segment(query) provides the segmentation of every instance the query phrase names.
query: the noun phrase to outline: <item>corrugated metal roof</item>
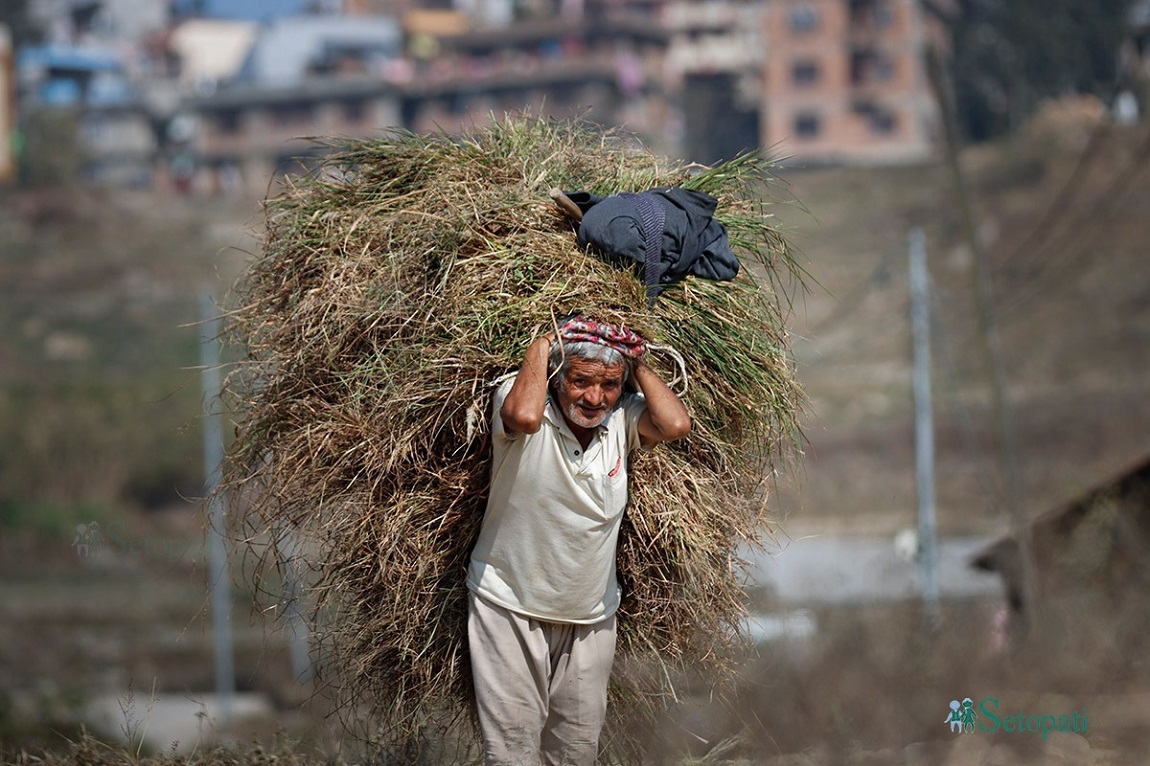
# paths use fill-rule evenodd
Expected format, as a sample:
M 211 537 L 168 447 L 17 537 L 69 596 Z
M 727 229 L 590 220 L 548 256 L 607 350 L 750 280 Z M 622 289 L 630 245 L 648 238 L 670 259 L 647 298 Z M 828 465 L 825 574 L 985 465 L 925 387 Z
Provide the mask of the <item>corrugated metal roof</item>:
M 122 67 L 119 55 L 113 52 L 97 48 L 57 45 L 47 45 L 22 48 L 17 55 L 17 64 L 19 68 L 32 67 L 39 67 L 51 69 L 94 72 L 99 71 L 119 71 Z
M 388 17 L 301 16 L 281 19 L 261 29 L 249 55 L 236 79 L 245 84 L 272 86 L 292 85 L 302 82 L 306 77 L 310 66 L 321 58 L 326 51 L 336 48 L 362 50 L 366 55 L 383 60 L 401 55 L 402 47 L 402 31 L 397 21 Z
M 194 19 L 180 23 L 172 33 L 171 46 L 181 58 L 181 79 L 188 82 L 225 81 L 234 77 L 249 54 L 259 31 L 256 22 L 231 21 L 212 19 Z
M 1079 518 L 1084 517 L 1099 498 L 1111 493 L 1124 493 L 1134 482 L 1147 480 L 1150 476 L 1150 451 L 1139 456 L 1109 476 L 1101 480 L 1074 498 L 1042 512 L 1029 520 L 1029 525 L 1032 529 L 1040 527 L 1059 528 L 1065 531 L 1071 530 Z M 992 570 L 998 567 L 998 554 L 1017 545 L 1014 532 L 1005 532 L 971 558 L 971 565 L 979 569 Z

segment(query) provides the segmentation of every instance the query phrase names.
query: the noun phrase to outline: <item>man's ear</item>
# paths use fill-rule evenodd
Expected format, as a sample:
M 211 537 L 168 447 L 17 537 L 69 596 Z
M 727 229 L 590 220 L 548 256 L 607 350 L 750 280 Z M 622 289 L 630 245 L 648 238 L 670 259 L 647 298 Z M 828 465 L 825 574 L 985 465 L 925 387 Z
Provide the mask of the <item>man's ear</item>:
M 562 345 L 562 341 L 557 338 L 552 341 L 548 350 L 547 363 L 547 373 L 549 385 L 553 385 L 558 378 L 564 359 L 564 354 L 560 352 Z
M 634 359 L 626 358 L 626 370 L 623 388 L 626 393 L 638 393 L 639 389 L 635 373 L 638 362 Z

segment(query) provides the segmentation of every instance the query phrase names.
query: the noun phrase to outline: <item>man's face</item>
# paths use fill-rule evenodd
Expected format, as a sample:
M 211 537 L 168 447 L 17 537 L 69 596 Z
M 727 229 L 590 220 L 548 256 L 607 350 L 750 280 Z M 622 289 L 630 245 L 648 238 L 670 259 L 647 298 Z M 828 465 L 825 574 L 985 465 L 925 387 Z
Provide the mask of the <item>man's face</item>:
M 623 362 L 609 366 L 600 362 L 573 356 L 567 374 L 558 381 L 556 392 L 560 409 L 574 431 L 594 428 L 602 423 L 621 395 L 626 366 Z

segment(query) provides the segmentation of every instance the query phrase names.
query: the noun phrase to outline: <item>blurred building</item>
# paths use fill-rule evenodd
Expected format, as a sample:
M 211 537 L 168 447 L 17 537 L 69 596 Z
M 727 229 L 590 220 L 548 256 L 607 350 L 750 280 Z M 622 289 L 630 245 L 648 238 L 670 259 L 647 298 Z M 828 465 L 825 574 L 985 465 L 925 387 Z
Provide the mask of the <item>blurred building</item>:
M 206 193 L 264 192 L 271 177 L 307 170 L 311 160 L 326 149 L 307 137 L 365 137 L 377 134 L 383 127 L 401 125 L 401 99 L 395 87 L 373 80 L 345 80 L 332 82 L 318 81 L 303 83 L 291 88 L 269 88 L 247 85 L 224 88 L 208 96 L 192 98 L 184 104 L 196 121 L 187 133 L 190 155 L 176 150 L 168 163 L 172 182 L 180 189 L 196 188 Z
M 777 154 L 815 162 L 904 162 L 928 160 L 934 151 L 936 109 L 922 65 L 922 50 L 933 32 L 915 0 L 430 0 L 343 0 L 339 14 L 284 19 L 258 29 L 243 66 L 215 92 L 198 94 L 186 103 L 200 122 L 195 146 L 203 170 L 224 168 L 256 183 L 264 168 L 288 168 L 291 157 L 317 150 L 291 138 L 300 135 L 366 136 L 393 126 L 420 132 L 478 127 L 495 115 L 520 109 L 552 117 L 580 117 L 635 132 L 653 151 L 707 164 L 773 144 Z
M 1150 454 L 1145 454 L 1068 502 L 1034 517 L 1028 531 L 1044 626 L 1053 635 L 1073 637 L 1084 644 L 1107 645 L 1118 657 L 1144 656 L 1148 643 L 1145 628 L 1150 617 L 1150 603 L 1144 598 L 1150 586 Z M 1006 534 L 974 555 L 971 566 L 1000 575 L 1015 626 L 1031 605 L 1025 603 L 1020 547 L 1015 535 Z
M 150 33 L 163 29 L 170 20 L 170 0 L 35 0 L 28 4 L 31 17 L 47 34 L 47 41 L 61 45 L 98 41 L 109 42 L 130 46 Z
M 517 110 L 561 118 L 579 117 L 631 131 L 656 153 L 708 164 L 767 146 L 779 155 L 817 162 L 903 162 L 927 159 L 933 151 L 935 113 L 920 56 L 933 28 L 914 0 L 328 0 L 306 15 L 287 15 L 262 23 L 224 20 L 179 12 L 167 0 L 45 0 L 36 11 L 56 42 L 21 54 L 22 109 L 74 109 L 81 124 L 80 137 L 96 167 L 104 160 L 140 165 L 137 154 L 150 152 L 161 183 L 183 188 L 265 190 L 268 173 L 302 166 L 298 160 L 323 150 L 302 136 L 368 137 L 390 128 L 454 132 L 483 125 L 491 116 Z
M 194 162 L 197 187 L 207 189 L 266 188 L 268 174 L 306 167 L 310 156 L 325 150 L 305 136 L 369 137 L 391 128 L 452 133 L 479 127 L 503 112 L 524 110 L 540 116 L 581 117 L 607 125 L 623 124 L 659 147 L 667 148 L 675 129 L 662 81 L 668 35 L 648 16 L 617 12 L 567 19 L 551 14 L 496 26 L 479 24 L 458 11 L 419 9 L 404 14 L 397 22 L 388 17 L 298 17 L 260 28 L 243 65 L 218 88 L 186 97 L 182 108 L 193 120 L 189 157 L 177 151 L 169 165 L 177 178 Z
M 555 19 L 521 22 L 501 29 L 478 29 L 436 37 L 433 56 L 413 55 L 414 69 L 402 84 L 405 126 L 416 131 L 481 125 L 494 113 L 524 109 L 545 116 L 568 117 L 579 116 L 607 125 L 624 125 L 655 143 L 665 145 L 663 130 L 667 122 L 667 103 L 660 75 L 666 46 L 666 33 L 648 21 L 622 18 L 610 24 L 592 19 L 569 20 Z
M 370 77 L 382 81 L 387 63 L 401 56 L 403 43 L 400 26 L 393 18 L 385 16 L 358 18 L 336 15 L 284 17 L 260 27 L 239 70 L 232 80 L 236 85 L 272 88 L 291 87 L 312 81 L 327 79 L 336 80 L 359 77 Z
M 669 36 L 665 67 L 666 88 L 674 95 L 681 121 L 681 132 L 674 144 L 691 160 L 709 164 L 744 152 L 757 150 L 761 146 L 760 107 L 762 102 L 764 49 L 762 42 L 764 4 L 747 0 L 675 0 L 661 10 L 661 23 Z
M 169 20 L 168 0 L 37 0 L 28 4 L 29 16 L 43 33 L 45 44 L 21 48 L 16 55 L 19 109 L 25 169 L 37 177 L 38 168 L 61 167 L 47 176 L 64 170 L 58 158 L 68 155 L 84 181 L 121 185 L 148 185 L 158 146 L 153 114 L 140 84 L 155 73 L 148 68 L 143 40 L 165 29 Z M 70 139 L 71 146 L 52 147 L 49 142 Z
M 17 53 L 18 88 L 22 127 L 27 136 L 25 148 L 36 149 L 41 132 L 48 125 L 70 124 L 80 174 L 85 181 L 121 185 L 146 185 L 149 181 L 157 147 L 151 116 L 133 83 L 119 52 L 103 47 L 61 43 L 23 48 Z M 60 151 L 66 147 L 39 146 L 40 155 Z
M 0 187 L 15 180 L 16 170 L 15 144 L 16 140 L 16 90 L 14 56 L 11 35 L 7 26 L 0 24 Z
M 156 52 L 168 79 L 174 80 L 182 92 L 203 93 L 213 92 L 222 84 L 236 77 L 253 47 L 259 28 L 255 22 L 206 19 L 183 20 L 167 31 L 163 39 L 155 40 L 160 49 Z
M 762 105 L 762 139 L 766 145 L 783 142 L 783 153 L 805 160 L 828 162 L 904 162 L 925 160 L 932 155 L 936 131 L 936 108 L 921 56 L 932 33 L 928 26 L 933 23 L 915 0 L 766 0 Z

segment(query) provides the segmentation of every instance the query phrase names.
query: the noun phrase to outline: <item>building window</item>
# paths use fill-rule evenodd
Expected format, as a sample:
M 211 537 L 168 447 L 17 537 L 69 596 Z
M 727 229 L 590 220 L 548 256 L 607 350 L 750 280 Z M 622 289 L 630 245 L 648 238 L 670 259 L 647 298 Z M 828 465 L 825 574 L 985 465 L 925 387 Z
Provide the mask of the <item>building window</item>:
M 217 112 L 217 116 L 216 123 L 218 131 L 222 134 L 232 135 L 240 132 L 241 120 L 241 114 L 239 109 L 225 109 Z
M 793 7 L 790 12 L 789 21 L 790 29 L 795 32 L 804 32 L 811 31 L 817 28 L 819 24 L 819 14 L 817 9 L 813 6 L 804 4 Z
M 354 124 L 359 124 L 365 121 L 367 114 L 367 107 L 365 99 L 355 98 L 343 100 L 342 109 L 344 120 L 349 123 Z
M 890 135 L 896 132 L 897 126 L 897 116 L 892 112 L 882 109 L 875 109 L 868 114 L 868 125 L 870 132 L 876 135 Z
M 570 84 L 555 84 L 549 98 L 549 102 L 557 108 L 568 108 L 577 106 L 578 102 L 578 92 L 576 87 Z
M 818 82 L 821 74 L 818 62 L 806 60 L 808 61 L 797 61 L 792 65 L 791 76 L 792 84 L 799 87 L 809 86 Z
M 314 119 L 315 110 L 312 103 L 296 102 L 275 105 L 270 110 L 274 122 L 282 126 L 294 126 L 310 124 Z
M 862 29 L 874 30 L 889 28 L 895 24 L 895 13 L 890 0 L 849 0 L 850 25 Z
M 895 66 L 893 61 L 890 57 L 883 55 L 879 55 L 873 60 L 871 72 L 875 81 L 880 82 L 888 82 L 894 79 L 895 71 Z
M 466 95 L 460 91 L 455 93 L 445 96 L 443 100 L 443 108 L 445 112 L 453 117 L 463 117 L 467 115 L 469 110 L 469 101 Z
M 895 78 L 895 62 L 890 56 L 880 51 L 872 50 L 863 50 L 852 53 L 850 60 L 850 79 L 852 84 L 857 85 L 880 82 L 889 82 Z
M 809 139 L 817 137 L 821 133 L 822 127 L 821 116 L 812 112 L 805 112 L 797 114 L 794 120 L 794 133 L 797 138 L 804 139 Z
M 894 22 L 894 12 L 889 3 L 880 1 L 874 7 L 873 15 L 874 25 L 878 28 L 886 28 L 892 26 Z

